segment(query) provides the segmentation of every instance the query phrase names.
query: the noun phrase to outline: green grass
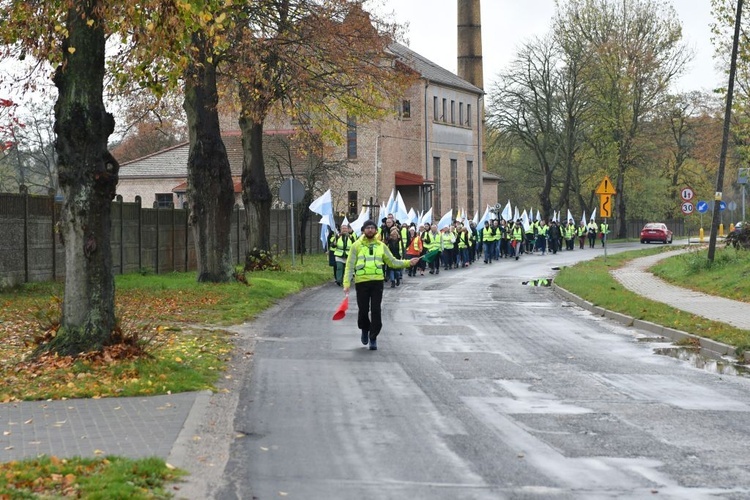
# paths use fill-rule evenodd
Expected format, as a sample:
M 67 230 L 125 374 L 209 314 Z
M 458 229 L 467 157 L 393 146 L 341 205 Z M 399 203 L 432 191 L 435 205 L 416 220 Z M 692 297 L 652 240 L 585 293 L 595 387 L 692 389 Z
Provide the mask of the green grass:
M 602 257 L 562 269 L 554 283 L 565 289 L 600 307 L 628 315 L 637 319 L 645 320 L 732 345 L 737 348 L 738 354 L 750 348 L 750 332 L 736 328 L 726 324 L 712 321 L 642 297 L 628 290 L 611 276 L 610 271 L 622 266 L 628 261 L 639 257 L 674 249 L 672 248 L 660 248 L 620 253 L 608 256 L 606 262 Z M 700 260 L 700 256 L 691 258 L 671 257 L 662 262 L 671 269 L 663 274 L 666 279 L 682 286 L 682 276 L 693 275 L 691 268 Z M 714 265 L 693 279 L 693 289 L 713 294 L 720 288 L 714 283 L 721 282 L 722 278 L 717 276 L 732 269 L 722 265 Z M 734 257 L 725 248 L 716 252 L 720 257 L 715 258 L 715 262 L 730 262 Z M 744 290 L 747 298 L 748 284 L 743 284 L 739 289 Z M 747 270 L 747 256 L 740 256 L 740 262 L 744 262 Z M 735 270 L 736 274 L 743 272 Z
M 156 458 L 134 460 L 110 456 L 111 457 L 93 459 L 79 458 L 62 459 L 55 457 L 44 456 L 39 458 L 0 464 L 0 498 L 28 499 L 37 498 L 63 498 L 61 497 L 96 499 L 152 499 L 171 498 L 172 496 L 164 487 L 165 483 L 175 481 L 186 474 L 182 471 L 167 466 L 163 460 Z
M 172 273 L 161 275 L 132 274 L 116 277 L 116 314 L 123 332 L 128 335 L 136 335 L 149 356 L 119 356 L 117 351 L 94 357 L 43 359 L 37 362 L 28 358 L 36 345 L 35 338 L 55 329 L 54 324 L 60 313 L 61 283 L 33 283 L 0 293 L 0 378 L 0 402 L 81 397 L 138 396 L 213 389 L 232 352 L 232 334 L 213 327 L 239 324 L 250 320 L 282 298 L 306 288 L 330 281 L 332 277 L 326 255 L 314 255 L 292 267 L 288 261 L 282 261 L 282 271 L 260 271 L 247 274 L 248 284 L 237 282 L 218 284 L 196 282 L 196 273 Z
M 706 250 L 697 250 L 663 260 L 650 269 L 653 273 L 666 281 L 681 286 L 713 295 L 741 301 L 750 301 L 750 252 L 731 248 L 720 248 L 715 254 L 713 263 L 709 263 Z

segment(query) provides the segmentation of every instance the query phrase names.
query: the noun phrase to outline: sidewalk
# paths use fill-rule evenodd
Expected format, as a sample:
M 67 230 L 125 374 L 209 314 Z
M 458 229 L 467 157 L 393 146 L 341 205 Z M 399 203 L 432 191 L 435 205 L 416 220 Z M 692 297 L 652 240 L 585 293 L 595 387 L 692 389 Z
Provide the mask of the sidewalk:
M 750 330 L 750 304 L 742 302 L 709 295 L 672 285 L 651 274 L 647 269 L 661 260 L 685 251 L 678 250 L 673 252 L 667 252 L 632 260 L 625 267 L 612 271 L 613 277 L 629 290 L 644 297 L 711 320 L 728 324 L 740 329 Z
M 150 397 L 90 399 L 8 403 L 0 404 L 0 461 L 18 460 L 44 454 L 62 457 L 78 456 L 91 457 L 117 455 L 134 458 L 158 456 L 177 466 L 185 465 L 190 444 L 205 428 L 201 429 L 201 422 L 208 412 L 212 393 L 205 391 Z M 646 297 L 707 318 L 750 330 L 750 307 L 745 303 L 711 296 L 669 285 L 645 270 L 657 261 L 675 254 L 668 252 L 631 261 L 627 266 L 614 272 L 614 277 L 630 290 Z M 222 411 L 215 405 L 212 411 Z

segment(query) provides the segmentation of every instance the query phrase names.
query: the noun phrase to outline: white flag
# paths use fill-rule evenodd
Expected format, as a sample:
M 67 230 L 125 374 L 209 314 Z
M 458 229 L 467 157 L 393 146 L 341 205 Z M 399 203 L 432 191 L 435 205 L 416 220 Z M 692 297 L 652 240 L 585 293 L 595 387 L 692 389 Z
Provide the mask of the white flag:
M 320 215 L 327 215 L 333 213 L 331 191 L 329 188 L 325 193 L 311 203 L 309 207 L 310 210 Z
M 453 211 L 451 208 L 447 213 L 442 216 L 437 225 L 437 229 L 440 230 L 451 225 L 453 217 L 452 218 Z

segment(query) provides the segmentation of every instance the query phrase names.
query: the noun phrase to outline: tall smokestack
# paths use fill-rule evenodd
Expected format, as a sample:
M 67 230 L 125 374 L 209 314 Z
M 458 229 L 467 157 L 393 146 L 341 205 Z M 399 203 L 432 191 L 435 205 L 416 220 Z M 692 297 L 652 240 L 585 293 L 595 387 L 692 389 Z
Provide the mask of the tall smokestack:
M 458 46 L 457 72 L 460 77 L 483 90 L 483 73 L 481 27 L 480 0 L 457 0 L 458 12 L 457 20 Z

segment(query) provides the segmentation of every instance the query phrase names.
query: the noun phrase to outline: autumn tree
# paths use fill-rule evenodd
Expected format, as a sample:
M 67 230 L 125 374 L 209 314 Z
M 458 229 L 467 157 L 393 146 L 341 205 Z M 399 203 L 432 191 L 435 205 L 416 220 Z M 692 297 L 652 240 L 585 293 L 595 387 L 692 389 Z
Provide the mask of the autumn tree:
M 115 291 L 110 242 L 110 209 L 118 179 L 118 163 L 107 150 L 108 138 L 114 128 L 114 117 L 105 110 L 102 96 L 105 67 L 105 32 L 104 3 L 99 0 L 59 0 L 44 2 L 7 1 L 0 4 L 0 36 L 5 48 L 4 57 L 24 57 L 28 54 L 42 61 L 49 61 L 56 67 L 53 80 L 59 94 L 54 108 L 58 181 L 64 200 L 61 215 L 61 236 L 64 240 L 66 274 L 62 316 L 59 332 L 46 348 L 62 354 L 72 354 L 99 349 L 113 341 L 112 333 L 115 325 L 114 298 Z
M 558 10 L 556 24 L 565 26 L 570 35 L 584 43 L 593 60 L 586 75 L 593 107 L 596 131 L 612 144 L 611 157 L 602 160 L 611 160 L 617 194 L 615 208 L 616 222 L 615 237 L 626 237 L 626 189 L 628 177 L 638 164 L 640 152 L 636 148 L 643 124 L 658 105 L 666 98 L 670 83 L 682 72 L 690 56 L 681 40 L 681 25 L 672 7 L 652 0 L 570 0 Z
M 185 129 L 186 121 L 185 116 L 181 103 L 184 98 L 179 87 L 157 99 L 152 93 L 145 91 L 123 92 L 116 101 L 121 111 L 119 115 L 121 126 L 116 129 L 115 133 L 121 135 L 120 141 L 112 147 L 112 153 L 122 163 L 136 159 L 159 151 L 187 140 L 187 135 Z
M 363 10 L 358 2 L 339 0 L 320 2 L 309 0 L 259 0 L 255 16 L 241 26 L 234 52 L 236 60 L 232 67 L 241 105 L 239 124 L 243 139 L 243 202 L 245 206 L 248 247 L 251 252 L 270 249 L 270 214 L 272 195 L 267 180 L 262 141 L 265 122 L 272 110 L 281 109 L 298 122 L 315 129 L 326 139 L 341 140 L 346 130 L 347 116 L 366 118 L 382 117 L 391 110 L 391 104 L 409 83 L 407 73 L 393 70 L 393 61 L 387 56 L 387 49 L 392 40 L 395 27 L 380 23 Z

